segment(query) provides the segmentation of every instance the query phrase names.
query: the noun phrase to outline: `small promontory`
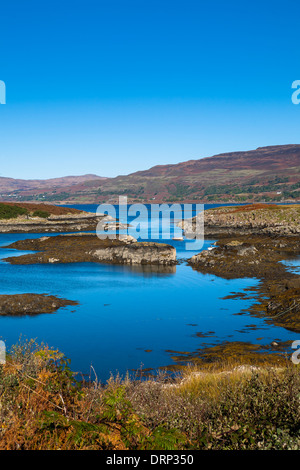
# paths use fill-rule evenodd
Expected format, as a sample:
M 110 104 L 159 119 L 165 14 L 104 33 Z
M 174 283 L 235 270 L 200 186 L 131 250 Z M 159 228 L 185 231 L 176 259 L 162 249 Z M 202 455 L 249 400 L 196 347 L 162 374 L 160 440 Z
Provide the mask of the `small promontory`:
M 99 221 L 106 227 L 104 223 L 110 221 L 110 217 L 100 214 L 96 214 L 89 212 L 81 211 L 77 209 L 68 207 L 51 205 L 52 204 L 23 203 L 0 203 L 0 233 L 20 233 L 65 232 L 72 232 L 96 230 Z
M 243 235 L 288 235 L 300 236 L 300 204 L 285 205 L 263 204 L 250 204 L 252 205 L 232 206 L 222 206 L 204 211 L 204 233 L 206 237 L 211 237 Z M 184 230 L 186 235 L 193 232 L 197 218 L 203 215 L 198 215 L 179 224 Z

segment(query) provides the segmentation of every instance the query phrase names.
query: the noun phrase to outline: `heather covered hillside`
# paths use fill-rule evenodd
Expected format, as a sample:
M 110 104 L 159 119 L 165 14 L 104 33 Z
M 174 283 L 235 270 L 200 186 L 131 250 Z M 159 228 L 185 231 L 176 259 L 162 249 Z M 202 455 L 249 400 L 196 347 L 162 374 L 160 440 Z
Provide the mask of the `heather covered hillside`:
M 260 148 L 254 151 L 229 153 L 196 160 L 192 160 L 174 165 L 163 165 L 129 175 L 107 180 L 100 187 L 99 195 L 117 192 L 123 192 L 138 198 L 152 199 L 154 197 L 158 200 L 174 201 L 199 199 L 203 201 L 236 199 L 237 201 L 267 200 L 273 200 L 285 198 L 290 199 L 300 199 L 300 145 L 281 146 Z
M 47 184 L 16 185 L 14 190 L 4 191 L 3 186 L 3 179 L 0 178 L 1 200 L 15 200 L 95 203 L 107 201 L 116 202 L 119 195 L 126 195 L 130 201 L 149 202 L 154 200 L 158 202 L 190 201 L 213 202 L 248 202 L 289 201 L 295 202 L 300 200 L 300 145 L 284 145 L 259 148 L 255 150 L 227 153 L 205 158 L 201 158 L 171 165 L 158 165 L 150 169 L 112 178 L 103 178 L 91 175 L 82 176 L 72 180 L 64 179 L 63 184 L 58 180 L 47 180 Z M 10 188 L 14 188 L 11 181 Z

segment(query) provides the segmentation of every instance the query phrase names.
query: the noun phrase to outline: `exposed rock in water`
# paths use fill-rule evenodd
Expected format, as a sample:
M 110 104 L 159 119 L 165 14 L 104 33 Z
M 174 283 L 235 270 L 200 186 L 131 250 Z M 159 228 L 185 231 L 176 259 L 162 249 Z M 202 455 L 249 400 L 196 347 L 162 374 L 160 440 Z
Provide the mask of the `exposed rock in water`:
M 53 313 L 58 309 L 70 305 L 78 305 L 78 302 L 59 298 L 52 295 L 27 293 L 27 294 L 4 295 L 0 295 L 0 316 L 7 316 L 12 315 L 16 316 L 25 315 L 35 315 L 43 313 Z
M 280 278 L 285 274 L 286 270 L 285 266 L 279 262 L 292 256 L 296 256 L 300 253 L 299 237 L 284 237 L 274 238 L 266 236 L 242 236 L 238 239 L 221 238 L 213 250 L 205 250 L 199 253 L 188 260 L 189 264 L 200 270 L 222 277 L 230 279 L 247 277 L 266 278 Z M 285 248 L 281 248 L 284 244 Z
M 37 239 L 20 240 L 6 247 L 22 250 L 38 251 L 38 253 L 27 254 L 22 256 L 6 258 L 5 261 L 16 264 L 57 263 L 88 262 L 102 262 L 114 264 L 142 264 L 174 265 L 176 262 L 176 250 L 173 246 L 161 243 L 147 242 L 137 242 L 131 237 L 125 237 L 121 236 L 113 239 L 107 238 L 100 239 L 94 234 L 74 234 L 70 235 L 62 235 L 50 237 L 44 237 Z

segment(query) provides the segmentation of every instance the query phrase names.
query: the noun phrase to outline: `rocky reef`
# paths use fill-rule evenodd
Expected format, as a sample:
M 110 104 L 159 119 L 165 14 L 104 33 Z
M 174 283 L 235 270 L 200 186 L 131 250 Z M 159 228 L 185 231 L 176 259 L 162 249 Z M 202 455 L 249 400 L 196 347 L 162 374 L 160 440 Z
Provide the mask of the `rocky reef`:
M 70 300 L 62 299 L 52 295 L 25 293 L 27 294 L 4 295 L 0 295 L 0 316 L 11 316 L 34 315 L 45 313 L 53 313 L 58 309 L 70 305 L 78 305 L 78 302 Z
M 79 234 L 62 235 L 22 240 L 16 242 L 6 247 L 21 250 L 26 250 L 38 252 L 14 257 L 10 257 L 3 260 L 13 264 L 59 263 L 86 262 L 101 262 L 113 264 L 146 265 L 161 265 L 168 266 L 176 264 L 176 249 L 172 246 L 165 244 L 150 242 L 137 242 L 132 237 L 121 236 L 111 239 L 107 237 L 100 239 L 94 234 L 88 234 L 83 233 Z

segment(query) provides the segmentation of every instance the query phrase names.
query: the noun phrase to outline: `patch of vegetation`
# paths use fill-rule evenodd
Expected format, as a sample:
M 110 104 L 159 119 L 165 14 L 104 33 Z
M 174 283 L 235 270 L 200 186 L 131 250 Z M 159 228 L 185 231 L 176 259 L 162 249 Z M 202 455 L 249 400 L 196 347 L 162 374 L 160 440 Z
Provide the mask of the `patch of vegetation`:
M 97 191 L 97 194 L 101 196 L 123 195 L 134 196 L 138 196 L 142 194 L 144 194 L 144 189 L 143 185 L 138 187 L 131 187 L 115 190 L 102 190 L 100 187 Z
M 39 201 L 43 202 L 45 201 L 50 202 L 54 202 L 68 199 L 76 194 L 80 194 L 81 193 L 76 193 L 72 194 L 68 192 L 64 192 L 56 193 L 55 194 L 44 192 L 46 193 L 35 195 L 19 196 L 19 200 L 20 202 L 24 201 L 28 202 L 29 201 Z
M 167 189 L 169 194 L 176 198 L 182 198 L 187 196 L 191 194 L 195 191 L 195 188 L 191 187 L 190 186 L 178 183 L 172 183 L 168 185 Z
M 104 385 L 96 381 L 78 381 L 70 369 L 70 362 L 60 352 L 30 341 L 13 347 L 5 365 L 0 365 L 0 449 L 16 449 L 29 450 L 46 449 L 77 450 L 90 449 L 129 450 L 242 449 L 300 449 L 300 415 L 299 398 L 300 378 L 298 368 L 289 361 L 285 367 L 277 368 L 218 365 L 218 369 L 184 369 L 181 375 L 172 379 L 165 375 L 149 379 L 112 378 Z
M 50 215 L 50 213 L 45 211 L 39 210 L 35 210 L 37 211 L 34 211 L 32 215 L 33 217 L 48 218 Z
M 286 185 L 280 184 L 276 182 L 272 182 L 271 184 L 261 185 L 241 185 L 243 186 L 235 185 L 213 185 L 206 188 L 204 192 L 205 196 L 211 195 L 215 195 L 222 194 L 220 195 L 229 194 L 233 195 L 238 194 L 256 194 L 268 192 L 272 192 L 276 191 L 283 192 L 287 195 L 293 194 L 295 190 L 300 187 L 300 182 L 293 185 Z
M 6 219 L 17 218 L 18 216 L 27 215 L 28 213 L 27 209 L 20 207 L 16 205 L 9 205 L 2 203 L 0 203 L 0 219 Z

